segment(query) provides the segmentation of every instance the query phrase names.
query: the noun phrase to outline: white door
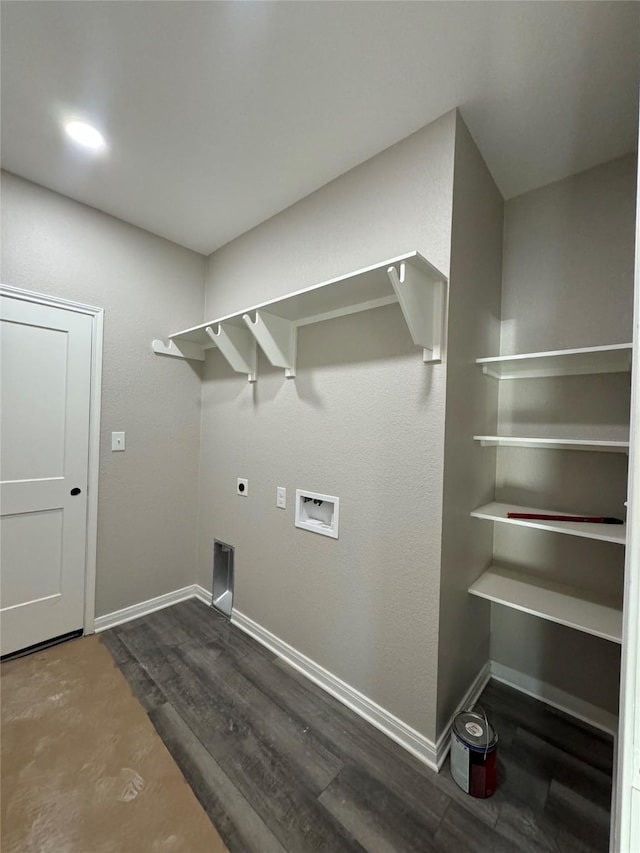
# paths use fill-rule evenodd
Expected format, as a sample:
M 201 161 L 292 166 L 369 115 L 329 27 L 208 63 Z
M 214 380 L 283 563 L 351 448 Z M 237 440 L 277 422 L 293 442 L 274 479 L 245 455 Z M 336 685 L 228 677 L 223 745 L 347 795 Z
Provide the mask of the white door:
M 1 295 L 0 306 L 0 654 L 4 655 L 83 628 L 85 581 L 92 321 L 90 315 Z

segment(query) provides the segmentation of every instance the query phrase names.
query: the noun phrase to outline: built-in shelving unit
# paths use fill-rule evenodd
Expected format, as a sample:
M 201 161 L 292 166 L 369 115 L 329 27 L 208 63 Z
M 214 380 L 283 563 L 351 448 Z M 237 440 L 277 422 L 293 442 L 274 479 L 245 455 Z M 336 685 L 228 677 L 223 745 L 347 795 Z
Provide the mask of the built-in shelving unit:
M 423 349 L 424 363 L 439 363 L 442 359 L 444 327 L 446 277 L 417 252 L 412 252 L 258 305 L 169 335 L 169 342 L 154 340 L 151 347 L 156 354 L 204 361 L 206 349 L 217 347 L 235 371 L 246 374 L 250 382 L 256 380 L 256 343 L 262 349 L 272 365 L 284 368 L 286 377 L 294 378 L 298 327 L 398 302 L 414 344 Z
M 508 513 L 513 512 L 531 514 L 560 514 L 559 510 L 554 510 L 526 507 L 496 502 L 491 502 L 471 512 L 472 517 L 496 522 L 528 527 L 546 531 L 599 540 L 624 545 L 626 540 L 626 525 L 563 521 L 556 521 L 533 519 L 516 519 L 508 518 Z M 572 515 L 563 511 L 562 515 Z
M 518 447 L 544 449 L 590 451 L 609 452 L 629 454 L 629 441 L 581 439 L 552 438 L 488 435 L 477 435 L 472 438 L 483 446 L 493 446 Z
M 541 576 L 492 565 L 469 588 L 469 594 L 621 644 L 622 612 L 617 602 L 595 598 L 579 588 L 560 584 Z M 521 379 L 629 372 L 631 368 L 632 344 L 613 345 L 483 358 L 476 359 L 485 374 L 497 379 Z M 567 515 L 571 513 L 491 502 L 471 512 L 472 517 L 485 520 L 602 541 L 624 546 L 626 542 L 626 524 L 613 524 L 535 519 L 509 518 L 508 513 Z M 474 440 L 486 447 L 514 447 L 553 450 L 591 451 L 629 454 L 629 442 L 611 438 L 581 438 L 490 435 L 474 435 Z
M 607 346 L 603 346 L 483 358 L 476 359 L 476 363 L 481 365 L 484 373 L 498 379 L 517 379 L 588 374 L 629 372 L 631 368 L 632 343 Z
M 584 592 L 574 587 L 557 584 L 551 581 L 496 566 L 490 566 L 468 590 L 471 594 L 578 630 L 617 643 L 621 643 L 622 629 L 622 609 L 612 601 L 599 601 L 586 598 Z

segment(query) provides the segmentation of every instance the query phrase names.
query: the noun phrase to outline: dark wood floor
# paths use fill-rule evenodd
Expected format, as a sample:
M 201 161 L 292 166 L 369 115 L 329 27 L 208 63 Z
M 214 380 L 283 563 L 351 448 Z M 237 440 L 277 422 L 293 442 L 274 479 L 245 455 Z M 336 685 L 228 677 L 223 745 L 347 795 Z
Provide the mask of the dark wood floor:
M 357 851 L 400 853 L 407 851 L 451 853 L 560 853 L 608 851 L 613 740 L 503 685 L 489 683 L 480 700 L 499 734 L 499 788 L 492 798 L 480 801 L 463 793 L 452 780 L 447 764 L 439 775 L 432 772 L 381 733 L 200 602 L 191 600 L 107 631 L 100 635 L 232 853 L 291 853 Z

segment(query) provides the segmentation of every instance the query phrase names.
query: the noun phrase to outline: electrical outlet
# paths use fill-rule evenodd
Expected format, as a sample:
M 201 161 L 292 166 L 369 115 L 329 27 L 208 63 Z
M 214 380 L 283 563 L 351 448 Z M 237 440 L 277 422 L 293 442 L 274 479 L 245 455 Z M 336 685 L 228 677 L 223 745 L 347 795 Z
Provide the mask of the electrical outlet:
M 286 487 L 277 487 L 277 496 L 276 503 L 278 508 L 286 508 Z
M 244 478 L 237 478 L 237 494 L 243 496 L 248 496 L 248 479 Z

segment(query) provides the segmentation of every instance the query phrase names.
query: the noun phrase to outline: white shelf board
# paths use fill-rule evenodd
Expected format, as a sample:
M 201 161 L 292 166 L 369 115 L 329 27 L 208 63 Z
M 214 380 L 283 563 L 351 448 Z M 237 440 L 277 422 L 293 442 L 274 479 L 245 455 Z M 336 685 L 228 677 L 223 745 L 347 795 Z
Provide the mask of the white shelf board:
M 476 518 L 522 526 L 530 527 L 546 531 L 566 534 L 624 545 L 626 541 L 626 524 L 618 525 L 577 522 L 569 522 L 521 519 L 513 519 L 507 518 L 507 512 L 560 514 L 558 510 L 553 510 L 518 506 L 495 502 L 491 502 L 471 512 L 471 516 Z M 566 515 L 571 513 L 560 513 Z
M 476 359 L 476 363 L 482 366 L 484 373 L 499 379 L 531 378 L 570 375 L 629 372 L 631 368 L 632 343 L 607 346 L 601 346 L 514 355 L 481 358 Z
M 546 449 L 612 452 L 629 454 L 629 441 L 581 439 L 549 438 L 544 438 L 513 436 L 483 435 L 475 435 L 474 440 L 480 442 L 482 446 L 505 446 Z
M 373 308 L 399 302 L 387 272 L 389 267 L 403 263 L 415 268 L 428 280 L 435 282 L 446 282 L 446 277 L 417 252 L 412 252 L 354 272 L 292 293 L 278 299 L 256 305 L 242 310 L 169 335 L 170 340 L 195 343 L 207 348 L 213 345 L 205 330 L 207 326 L 215 328 L 217 324 L 222 323 L 247 328 L 243 316 L 257 311 L 264 310 L 278 317 L 294 322 L 297 327 Z
M 584 598 L 584 592 L 572 587 L 562 585 L 496 566 L 490 566 L 468 590 L 471 594 L 574 629 L 621 644 L 622 631 L 622 610 L 609 601 L 597 602 Z

